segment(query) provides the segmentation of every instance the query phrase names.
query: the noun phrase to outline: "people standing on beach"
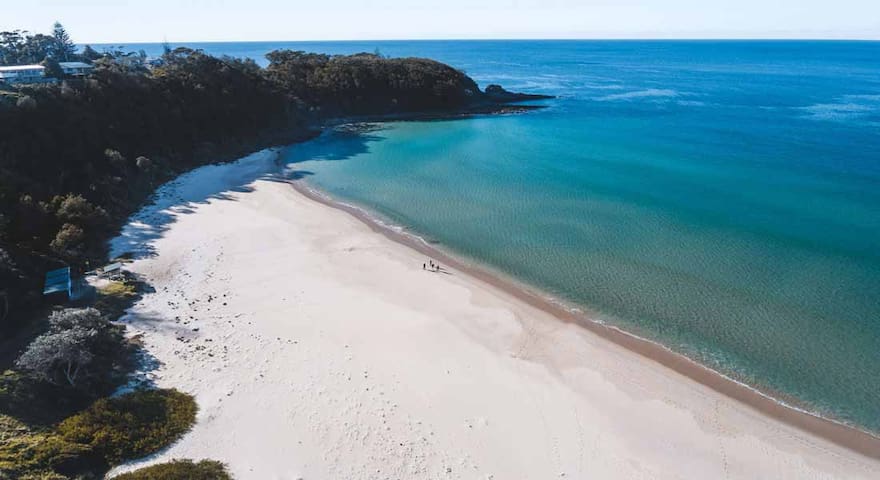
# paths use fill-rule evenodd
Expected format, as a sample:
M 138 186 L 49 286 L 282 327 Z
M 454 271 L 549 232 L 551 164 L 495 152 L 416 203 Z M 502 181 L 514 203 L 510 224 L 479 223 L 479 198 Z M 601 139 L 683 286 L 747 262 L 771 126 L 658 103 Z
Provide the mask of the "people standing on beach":
M 442 271 L 440 264 L 438 263 L 434 263 L 432 259 L 429 259 L 427 266 L 429 266 L 431 271 L 438 272 Z M 423 269 L 426 269 L 426 264 L 423 263 Z

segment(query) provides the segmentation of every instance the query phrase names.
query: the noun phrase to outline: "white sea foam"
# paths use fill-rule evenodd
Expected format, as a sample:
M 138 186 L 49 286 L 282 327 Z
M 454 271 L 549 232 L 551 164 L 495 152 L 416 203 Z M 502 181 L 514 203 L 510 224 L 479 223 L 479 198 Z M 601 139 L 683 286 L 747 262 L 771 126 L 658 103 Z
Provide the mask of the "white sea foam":
M 680 100 L 676 102 L 678 105 L 688 107 L 702 107 L 708 105 L 704 102 L 691 100 Z
M 592 82 L 587 82 L 582 85 L 585 89 L 598 90 L 623 90 L 625 87 L 621 85 L 617 84 L 596 83 Z
M 880 115 L 880 95 L 865 94 L 863 95 L 848 95 L 840 97 L 834 102 L 830 103 L 822 103 L 799 108 L 805 113 L 804 117 L 812 120 L 825 121 L 845 122 L 862 119 L 872 115 Z
M 613 94 L 597 98 L 596 100 L 603 101 L 626 101 L 644 98 L 673 98 L 681 96 L 683 94 L 671 89 L 647 89 L 617 94 Z

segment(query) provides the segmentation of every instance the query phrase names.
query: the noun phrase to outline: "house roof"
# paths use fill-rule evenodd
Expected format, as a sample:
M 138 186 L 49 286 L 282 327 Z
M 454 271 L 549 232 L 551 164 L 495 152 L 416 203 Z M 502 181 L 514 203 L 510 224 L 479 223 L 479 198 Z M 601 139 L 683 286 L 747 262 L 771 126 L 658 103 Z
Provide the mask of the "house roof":
M 46 68 L 41 65 L 17 65 L 15 66 L 0 66 L 0 72 L 11 72 L 31 70 L 37 69 L 42 70 Z
M 93 66 L 92 65 L 84 63 L 85 62 L 59 62 L 59 65 L 63 68 L 90 68 Z
M 102 268 L 102 272 L 106 274 L 107 273 L 113 272 L 121 270 L 122 267 L 122 263 L 118 262 L 116 262 L 108 265 Z
M 58 292 L 69 292 L 71 288 L 70 267 L 60 268 L 46 273 L 44 290 L 42 294 L 47 295 Z

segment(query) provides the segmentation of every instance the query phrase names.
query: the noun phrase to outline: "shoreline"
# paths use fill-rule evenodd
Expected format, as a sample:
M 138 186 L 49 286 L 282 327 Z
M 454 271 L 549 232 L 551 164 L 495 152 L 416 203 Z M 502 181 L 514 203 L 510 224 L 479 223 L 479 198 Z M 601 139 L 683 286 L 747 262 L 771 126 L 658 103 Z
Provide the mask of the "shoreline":
M 600 337 L 663 366 L 719 393 L 744 404 L 767 416 L 870 458 L 880 460 L 880 437 L 867 431 L 789 404 L 758 388 L 736 380 L 704 365 L 657 342 L 631 333 L 612 325 L 591 319 L 588 310 L 577 312 L 563 301 L 555 301 L 528 285 L 457 257 L 453 254 L 433 246 L 417 235 L 404 233 L 383 222 L 361 207 L 339 201 L 301 179 L 288 181 L 293 189 L 312 200 L 347 213 L 386 238 L 445 264 L 555 317 L 560 321 L 577 325 Z
M 461 479 L 583 477 L 612 478 L 877 478 L 880 461 L 763 412 L 559 314 L 565 308 L 511 280 L 508 292 L 495 275 L 457 260 L 403 231 L 394 239 L 396 225 L 380 225 L 363 210 L 347 211 L 302 183 L 285 178 L 279 148 L 263 150 L 232 163 L 199 167 L 158 188 L 154 202 L 135 214 L 110 245 L 113 252 L 134 255 L 126 268 L 152 287 L 121 319 L 131 336 L 140 336 L 149 361 L 137 375 L 157 388 L 173 388 L 193 395 L 200 408 L 195 426 L 181 440 L 157 454 L 115 467 L 107 477 L 170 460 L 208 458 L 224 462 L 236 478 L 416 478 Z M 423 272 L 424 250 L 445 266 L 445 275 Z

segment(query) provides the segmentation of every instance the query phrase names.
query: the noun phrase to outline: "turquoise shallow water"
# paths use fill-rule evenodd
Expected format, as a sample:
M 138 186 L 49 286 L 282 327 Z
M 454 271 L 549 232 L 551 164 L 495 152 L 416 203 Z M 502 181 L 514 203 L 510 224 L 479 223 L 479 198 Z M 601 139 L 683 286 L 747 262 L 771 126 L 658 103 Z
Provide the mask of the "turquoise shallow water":
M 601 314 L 605 320 L 665 344 L 719 370 L 831 416 L 880 433 L 880 99 L 880 42 L 525 42 L 384 42 L 289 44 L 202 44 L 210 52 L 255 57 L 278 46 L 341 53 L 378 50 L 392 56 L 414 55 L 432 57 L 466 70 L 483 85 L 495 81 L 513 89 L 560 95 L 545 110 L 522 115 L 435 122 L 388 124 L 369 132 L 336 132 L 288 150 L 287 158 L 310 183 L 343 200 L 355 202 L 453 251 Z

